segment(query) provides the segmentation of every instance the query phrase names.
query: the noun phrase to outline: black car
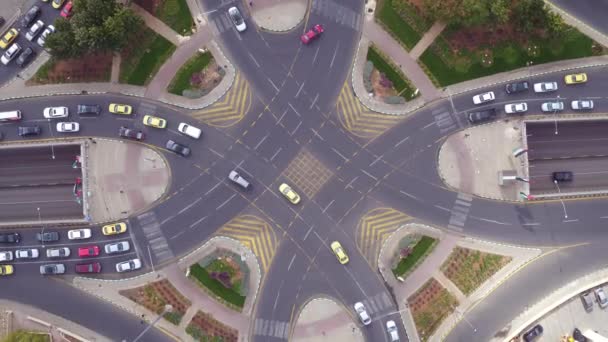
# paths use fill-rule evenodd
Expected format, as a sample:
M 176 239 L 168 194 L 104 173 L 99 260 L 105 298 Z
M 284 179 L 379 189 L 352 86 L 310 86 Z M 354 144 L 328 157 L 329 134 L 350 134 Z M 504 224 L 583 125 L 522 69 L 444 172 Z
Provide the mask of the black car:
M 17 58 L 16 63 L 19 67 L 25 67 L 32 59 L 35 55 L 35 53 L 32 48 L 29 47 Z
M 521 82 L 516 82 L 507 84 L 506 87 L 506 91 L 508 94 L 517 93 L 521 92 L 526 91 L 529 89 L 529 85 L 528 81 L 519 81 Z
M 5 24 L 5 20 L 4 17 L 0 16 L 0 27 L 1 27 Z
M 123 126 L 124 127 L 120 127 L 119 132 L 119 136 L 125 138 L 132 139 L 140 141 L 144 139 L 145 138 L 145 134 L 141 131 L 134 130 Z
M 77 108 L 77 113 L 80 115 L 99 115 L 101 112 L 101 107 L 98 105 L 78 105 Z
M 169 140 L 166 144 L 167 149 L 183 156 L 186 157 L 190 155 L 190 150 L 187 146 L 177 143 L 172 140 Z
M 523 340 L 526 342 L 531 342 L 537 339 L 543 332 L 543 327 L 539 324 L 538 324 L 530 330 L 523 335 Z
M 19 233 L 0 233 L 0 243 L 19 243 L 19 242 L 21 238 Z
M 3 132 L 0 132 L 0 141 L 3 140 L 4 136 Z
M 575 328 L 573 332 L 573 336 L 572 337 L 578 342 L 587 342 L 588 340 L 581 332 L 578 328 Z
M 489 121 L 493 120 L 496 116 L 496 109 L 492 108 L 491 109 L 479 111 L 471 112 L 468 115 L 468 119 L 471 124 L 475 124 Z
M 40 126 L 23 126 L 18 128 L 18 135 L 23 137 L 24 136 L 30 136 L 39 135 L 41 132 Z
M 37 233 L 36 236 L 37 240 L 41 242 L 52 242 L 59 241 L 59 233 L 57 232 L 45 232 L 43 233 Z
M 21 24 L 23 28 L 27 27 L 40 15 L 41 11 L 40 7 L 36 6 L 32 6 L 26 13 L 23 17 L 21 21 Z
M 552 178 L 554 182 L 571 182 L 573 179 L 573 173 L 570 171 L 559 171 L 557 172 L 553 172 L 552 174 Z

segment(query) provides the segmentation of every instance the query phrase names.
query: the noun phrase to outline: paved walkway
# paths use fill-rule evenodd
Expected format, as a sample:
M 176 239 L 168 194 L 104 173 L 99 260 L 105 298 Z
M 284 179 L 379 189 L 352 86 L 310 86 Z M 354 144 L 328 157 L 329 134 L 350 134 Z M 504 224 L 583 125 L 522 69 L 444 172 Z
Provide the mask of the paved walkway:
M 409 54 L 413 59 L 418 60 L 419 58 L 434 41 L 442 32 L 446 26 L 446 24 L 441 22 L 436 22 L 423 36 L 409 53 Z
M 294 342 L 365 342 L 359 326 L 355 324 L 354 317 L 347 312 L 343 306 L 330 299 L 324 298 L 319 298 L 309 301 L 303 308 L 298 317 L 290 340 Z
M 111 75 L 110 82 L 115 84 L 119 82 L 120 69 L 121 65 L 121 55 L 118 53 L 114 53 L 112 62 Z
M 308 0 L 247 0 L 243 3 L 246 3 L 252 19 L 258 27 L 265 30 L 278 32 L 289 31 L 301 23 L 307 14 L 308 4 Z
M 146 25 L 154 31 L 168 40 L 175 45 L 178 46 L 189 39 L 190 37 L 185 37 L 178 34 L 167 25 L 159 19 L 154 16 L 141 7 L 134 3 L 131 3 L 131 7 L 135 13 L 139 15 L 143 18 Z
M 586 23 L 580 20 L 551 1 L 545 1 L 546 4 L 553 10 L 562 16 L 566 24 L 570 25 L 575 27 L 583 33 L 596 41 L 604 46 L 608 47 L 608 36 L 597 30 Z

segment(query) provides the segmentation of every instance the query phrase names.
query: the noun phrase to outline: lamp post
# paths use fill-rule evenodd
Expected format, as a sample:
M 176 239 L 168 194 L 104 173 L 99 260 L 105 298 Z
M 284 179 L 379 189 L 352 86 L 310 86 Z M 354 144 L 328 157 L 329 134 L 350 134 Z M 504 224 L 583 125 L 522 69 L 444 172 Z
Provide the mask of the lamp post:
M 41 226 L 41 244 L 42 248 L 45 248 L 42 238 L 42 236 L 44 232 L 44 226 L 41 221 L 41 218 L 40 209 L 41 208 L 37 207 L 38 221 Z
M 554 180 L 554 184 L 555 184 L 558 190 L 559 195 L 560 193 L 559 199 L 562 205 L 564 213 L 564 218 L 567 219 L 568 219 L 568 217 L 566 209 L 565 204 L 561 198 L 561 190 L 558 184 L 558 181 L 556 180 Z
M 554 109 L 554 115 L 555 131 L 555 135 L 558 135 L 557 117 L 558 108 L 556 106 Z M 560 101 L 560 97 L 561 96 L 557 95 L 557 101 L 555 105 L 559 105 Z
M 151 328 L 168 312 L 172 312 L 173 308 L 171 304 L 167 304 L 157 318 L 148 325 L 132 342 L 136 342 Z M 126 342 L 126 340 L 123 340 L 123 342 Z

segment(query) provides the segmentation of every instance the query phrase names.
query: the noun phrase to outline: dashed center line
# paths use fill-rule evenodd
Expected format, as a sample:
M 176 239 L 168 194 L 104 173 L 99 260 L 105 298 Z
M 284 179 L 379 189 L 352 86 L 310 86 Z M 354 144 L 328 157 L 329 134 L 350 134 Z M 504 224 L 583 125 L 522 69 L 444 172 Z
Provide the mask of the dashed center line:
M 256 149 L 265 141 L 268 136 L 269 135 L 267 135 L 263 137 L 254 148 L 254 150 L 258 150 Z
M 368 172 L 362 169 L 361 172 L 373 179 L 377 181 L 378 180 L 377 177 L 376 177 L 372 175 Z
M 289 271 L 297 255 L 295 254 L 294 254 L 288 266 L 287 270 Z
M 193 228 L 197 225 L 203 221 L 208 217 L 206 216 L 205 216 L 200 219 L 196 221 L 188 227 Z
M 218 183 L 206 192 L 204 194 L 205 196 L 212 192 L 214 190 L 222 184 L 220 183 Z
M 301 117 L 300 113 L 299 113 L 291 103 L 288 103 L 289 107 L 295 112 L 298 117 Z
M 236 195 L 237 194 L 234 194 L 224 202 L 217 207 L 216 210 L 219 210 L 221 208 L 233 199 Z
M 178 216 L 179 215 L 186 211 L 192 207 L 202 199 L 202 197 L 199 197 L 199 198 L 190 204 L 188 205 L 178 212 Z
M 336 149 L 332 147 L 332 150 L 342 158 L 346 161 L 347 160 L 349 159 L 347 158 L 343 155 Z

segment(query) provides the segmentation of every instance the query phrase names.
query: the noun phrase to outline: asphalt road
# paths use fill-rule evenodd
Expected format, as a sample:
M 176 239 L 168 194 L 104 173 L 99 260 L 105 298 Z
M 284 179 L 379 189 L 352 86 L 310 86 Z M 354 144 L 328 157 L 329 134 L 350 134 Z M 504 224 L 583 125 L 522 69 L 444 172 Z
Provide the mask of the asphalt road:
M 608 1 L 604 0 L 579 0 L 575 1 L 563 0 L 551 0 L 551 2 L 586 24 L 590 26 L 594 29 L 604 34 L 608 34 L 608 24 L 605 20 L 604 13 L 608 13 Z

